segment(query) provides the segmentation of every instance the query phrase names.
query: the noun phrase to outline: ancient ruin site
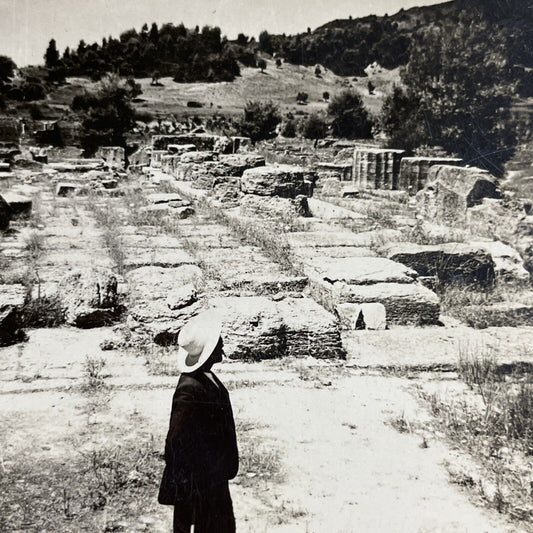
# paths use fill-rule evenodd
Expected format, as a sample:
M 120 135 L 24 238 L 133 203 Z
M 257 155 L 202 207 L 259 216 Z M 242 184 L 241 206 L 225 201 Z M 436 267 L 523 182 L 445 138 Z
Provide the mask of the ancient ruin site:
M 226 359 L 214 369 L 231 393 L 240 457 L 239 473 L 230 486 L 238 532 L 378 533 L 519 533 L 533 531 L 533 141 L 531 137 L 533 51 L 525 46 L 519 63 L 511 47 L 533 24 L 526 16 L 491 18 L 458 0 L 383 17 L 343 19 L 295 36 L 263 33 L 257 38 L 222 39 L 219 28 L 155 25 L 59 53 L 51 40 L 42 66 L 18 67 L 6 55 L 0 58 L 0 530 L 7 532 L 171 532 L 172 512 L 156 502 L 172 396 L 179 376 L 176 354 L 180 328 L 205 309 L 216 310 L 222 318 Z M 360 35 L 349 54 L 340 52 L 367 27 L 379 33 L 382 45 L 369 48 Z M 438 36 L 439 76 L 429 71 L 437 64 L 427 59 Z M 193 42 L 197 55 L 179 55 Z M 336 54 L 320 55 L 324 41 Z M 526 2 L 515 1 L 507 9 L 520 10 Z M 492 64 L 489 54 L 509 54 Z M 515 66 L 498 78 L 502 64 Z M 175 41 L 175 59 L 167 50 Z

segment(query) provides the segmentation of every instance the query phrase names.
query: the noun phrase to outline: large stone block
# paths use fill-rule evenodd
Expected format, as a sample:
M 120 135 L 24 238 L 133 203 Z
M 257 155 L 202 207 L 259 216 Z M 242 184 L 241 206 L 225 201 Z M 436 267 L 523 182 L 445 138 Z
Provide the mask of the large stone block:
M 305 298 L 287 298 L 277 303 L 265 297 L 211 298 L 209 307 L 218 311 L 223 318 L 223 333 L 226 353 L 233 359 L 267 359 L 285 356 L 305 357 L 309 356 L 327 358 L 345 356 L 341 341 L 339 328 L 334 317 L 313 301 Z
M 467 168 L 443 165 L 435 165 L 429 169 L 428 182 L 426 188 L 417 194 L 418 212 L 428 219 L 449 224 L 466 221 L 468 208 L 481 204 L 484 198 L 492 198 L 496 199 L 502 197 L 495 178 L 486 171 L 475 168 Z
M 399 243 L 389 247 L 387 254 L 389 258 L 412 268 L 421 276 L 436 276 L 441 283 L 446 284 L 475 285 L 489 285 L 493 283 L 495 278 L 494 263 L 490 253 L 479 247 L 464 243 L 449 243 L 437 245 L 419 245 L 412 243 Z
M 285 165 L 280 165 L 276 166 L 268 166 L 251 169 L 245 171 L 241 179 L 241 189 L 244 194 L 255 194 L 263 196 L 278 196 L 288 198 L 294 198 L 299 195 L 306 195 L 310 196 L 316 179 L 316 173 L 297 166 Z
M 67 323 L 82 328 L 90 328 L 108 325 L 115 319 L 120 310 L 117 278 L 111 270 L 99 268 L 74 271 L 65 276 L 60 284 L 59 295 L 66 314 Z
M 309 208 L 307 202 L 307 197 L 302 195 L 294 199 L 290 198 L 268 197 L 248 194 L 243 196 L 240 202 L 240 213 L 245 216 L 258 216 L 264 218 L 272 218 L 286 220 L 288 225 L 292 217 L 309 216 Z
M 380 283 L 414 283 L 417 273 L 407 266 L 385 258 L 375 257 L 358 257 L 332 258 L 326 257 L 309 258 L 305 260 L 304 264 L 306 272 L 310 269 L 310 275 L 320 278 L 330 283 L 342 282 L 351 285 L 364 285 Z
M 2 195 L 9 206 L 14 217 L 15 216 L 29 216 L 32 211 L 32 199 L 26 196 L 20 194 L 8 192 Z

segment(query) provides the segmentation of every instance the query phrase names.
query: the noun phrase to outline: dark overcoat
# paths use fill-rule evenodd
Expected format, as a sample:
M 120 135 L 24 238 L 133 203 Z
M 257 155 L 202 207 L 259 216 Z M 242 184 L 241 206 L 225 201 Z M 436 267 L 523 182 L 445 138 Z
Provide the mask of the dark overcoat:
M 165 446 L 165 466 L 159 492 L 158 500 L 160 504 L 174 505 L 176 509 L 190 510 L 193 514 L 203 507 L 202 500 L 211 499 L 210 495 L 225 493 L 231 507 L 231 501 L 227 487 L 227 482 L 236 476 L 238 469 L 238 453 L 233 415 L 228 391 L 212 372 L 216 385 L 201 370 L 193 373 L 181 375 L 173 397 L 169 429 Z

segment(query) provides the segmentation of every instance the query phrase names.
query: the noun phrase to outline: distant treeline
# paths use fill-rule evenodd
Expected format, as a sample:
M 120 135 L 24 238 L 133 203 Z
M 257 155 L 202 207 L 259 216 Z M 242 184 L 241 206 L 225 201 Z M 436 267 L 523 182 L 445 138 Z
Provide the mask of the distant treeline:
M 163 24 L 160 29 L 154 22 L 150 29 L 146 23 L 139 32 L 133 29 L 123 32 L 118 39 L 111 37 L 103 39 L 101 43 L 86 44 L 82 39 L 76 49 L 67 48 L 61 56 L 57 50 L 55 41 L 51 40 L 45 55 L 46 66 L 56 71 L 58 79 L 65 76 L 87 76 L 98 80 L 104 73 L 113 72 L 123 76 L 147 77 L 152 75 L 156 80 L 161 76 L 171 76 L 178 82 L 214 81 L 231 81 L 240 74 L 239 62 L 255 66 L 255 57 L 247 49 L 248 40 L 243 47 L 236 42 L 231 43 L 221 35 L 220 28 L 207 26 L 200 28 L 188 29 L 183 25 Z

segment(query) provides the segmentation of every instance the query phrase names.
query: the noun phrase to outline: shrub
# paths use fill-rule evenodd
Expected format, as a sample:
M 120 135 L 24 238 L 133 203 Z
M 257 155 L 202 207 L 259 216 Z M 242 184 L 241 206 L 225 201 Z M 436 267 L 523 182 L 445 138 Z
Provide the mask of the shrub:
M 306 104 L 308 100 L 308 93 L 304 92 L 298 92 L 296 99 L 298 104 Z
M 277 126 L 281 121 L 281 117 L 277 106 L 271 102 L 249 101 L 244 110 L 244 117 L 241 123 L 241 133 L 249 137 L 254 143 L 260 140 L 271 138 L 276 135 L 275 131 Z
M 264 59 L 260 59 L 257 63 L 258 67 L 261 69 L 261 72 L 265 72 L 263 71 L 267 68 L 267 64 L 265 60 Z
M 368 113 L 364 107 L 361 97 L 354 91 L 347 90 L 334 97 L 328 107 L 328 112 L 333 118 L 332 126 L 334 134 L 340 137 L 344 137 L 349 139 L 362 138 L 372 138 L 372 122 L 369 118 Z
M 290 119 L 284 125 L 281 132 L 282 136 L 288 138 L 292 138 L 296 137 L 296 123 L 294 120 Z
M 315 114 L 311 114 L 305 121 L 302 128 L 302 133 L 305 138 L 310 139 L 314 139 L 316 145 L 319 139 L 322 139 L 326 137 L 328 126 L 326 121 L 321 117 Z

